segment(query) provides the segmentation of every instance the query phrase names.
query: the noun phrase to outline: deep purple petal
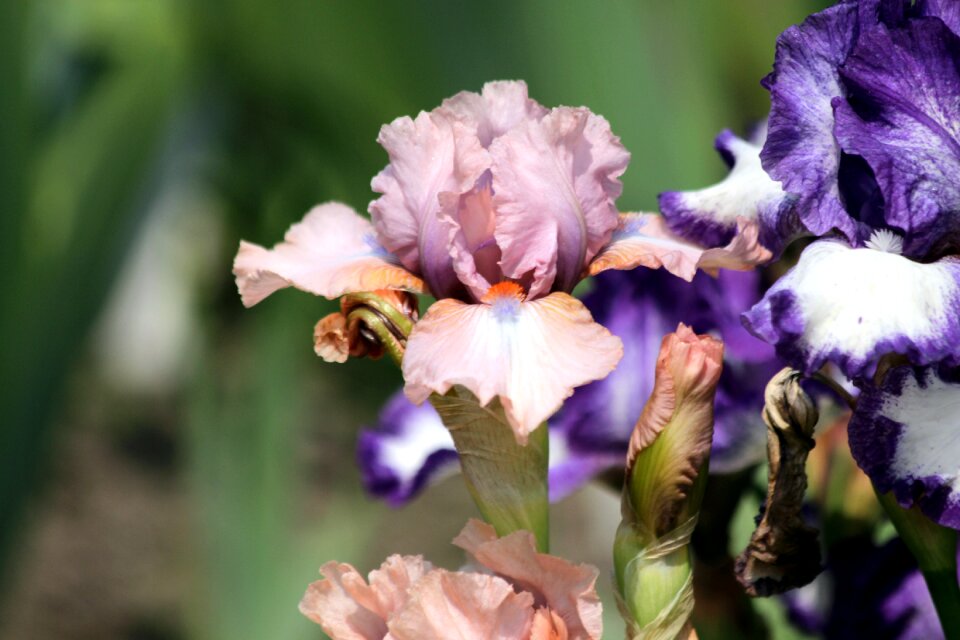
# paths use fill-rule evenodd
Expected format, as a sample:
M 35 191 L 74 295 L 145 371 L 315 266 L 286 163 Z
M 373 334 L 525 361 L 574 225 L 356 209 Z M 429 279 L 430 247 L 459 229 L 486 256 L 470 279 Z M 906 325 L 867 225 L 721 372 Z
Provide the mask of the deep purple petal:
M 844 209 L 837 180 L 840 163 L 840 147 L 833 135 L 833 111 L 831 100 L 843 94 L 837 69 L 844 61 L 855 43 L 859 27 L 858 6 L 845 2 L 808 17 L 801 25 L 790 27 L 777 38 L 777 51 L 772 73 L 763 82 L 770 91 L 770 118 L 766 144 L 760 154 L 763 167 L 772 178 L 780 182 L 784 190 L 798 196 L 797 210 L 804 225 L 815 235 L 823 235 L 836 227 L 852 241 L 857 236 L 857 225 Z
M 892 29 L 879 26 L 863 34 L 840 73 L 850 97 L 836 102 L 836 135 L 846 151 L 863 156 L 872 167 L 885 200 L 887 223 L 906 232 L 905 247 L 908 254 L 921 257 L 943 236 L 960 228 L 960 64 L 960 40 L 939 19 L 912 19 L 902 29 Z
M 917 15 L 932 17 L 940 17 L 955 34 L 960 35 L 960 3 L 955 0 L 918 0 L 916 7 Z
M 960 440 L 956 437 L 960 424 L 955 408 L 960 402 L 960 372 L 942 367 L 914 368 L 905 366 L 893 369 L 879 386 L 870 385 L 864 388 L 849 426 L 849 440 L 852 453 L 857 462 L 871 478 L 879 491 L 893 491 L 899 503 L 905 507 L 918 506 L 928 517 L 945 526 L 960 529 L 960 493 L 956 490 L 960 476 Z

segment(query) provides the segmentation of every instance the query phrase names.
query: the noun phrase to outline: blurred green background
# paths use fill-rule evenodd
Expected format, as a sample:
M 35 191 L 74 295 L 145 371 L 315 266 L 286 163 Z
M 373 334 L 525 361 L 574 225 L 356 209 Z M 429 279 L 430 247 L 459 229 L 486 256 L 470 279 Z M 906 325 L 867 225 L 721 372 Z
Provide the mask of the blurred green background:
M 654 207 L 657 191 L 708 184 L 724 173 L 710 141 L 724 126 L 743 130 L 767 111 L 767 96 L 757 82 L 770 68 L 776 34 L 820 6 L 804 0 L 759 0 L 410 2 L 303 0 L 4 0 L 0 6 L 0 421 L 0 637 L 14 639 L 317 639 L 323 634 L 295 610 L 300 594 L 324 561 L 337 557 L 368 571 L 391 551 L 422 553 L 453 568 L 461 559 L 448 542 L 474 511 L 458 478 L 449 479 L 406 510 L 394 511 L 363 496 L 352 457 L 356 429 L 373 421 L 380 405 L 401 381 L 388 361 L 326 365 L 311 353 L 312 324 L 333 305 L 290 291 L 243 311 L 229 271 L 239 238 L 270 245 L 313 204 L 337 198 L 362 210 L 372 197 L 368 181 L 387 161 L 375 140 L 380 124 L 433 106 L 461 89 L 479 90 L 485 80 L 523 78 L 543 105 L 586 105 L 607 117 L 633 155 L 620 205 L 625 210 Z M 556 551 L 605 567 L 618 511 L 616 497 L 590 488 L 556 508 Z M 622 637 L 613 604 L 608 600 L 607 638 Z

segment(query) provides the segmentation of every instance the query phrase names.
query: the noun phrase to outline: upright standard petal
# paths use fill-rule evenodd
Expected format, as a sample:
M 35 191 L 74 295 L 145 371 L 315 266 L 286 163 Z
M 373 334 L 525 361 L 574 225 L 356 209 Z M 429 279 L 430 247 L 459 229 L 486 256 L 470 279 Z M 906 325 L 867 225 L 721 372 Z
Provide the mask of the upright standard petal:
M 522 81 L 496 81 L 485 83 L 480 94 L 465 91 L 443 101 L 438 111 L 443 114 L 470 127 L 475 133 L 483 147 L 489 147 L 492 141 L 523 122 L 540 120 L 548 113 L 547 109 L 529 97 L 527 85 Z
M 836 102 L 836 134 L 845 150 L 863 156 L 874 171 L 886 204 L 886 222 L 906 232 L 905 251 L 920 258 L 942 237 L 960 229 L 960 95 L 960 41 L 939 19 L 911 19 L 904 28 L 890 29 L 880 26 L 863 34 L 840 72 L 850 95 L 848 101 Z
M 371 188 L 382 196 L 370 204 L 370 213 L 381 243 L 399 258 L 408 269 L 423 276 L 434 295 L 444 297 L 455 294 L 460 286 L 452 267 L 448 230 L 439 224 L 440 194 L 446 192 L 460 194 L 470 190 L 489 165 L 488 155 L 472 132 L 466 127 L 439 114 L 421 112 L 416 119 L 401 117 L 381 129 L 378 140 L 388 153 L 391 163 L 372 180 Z
M 524 640 L 531 632 L 534 617 L 533 598 L 529 593 L 516 593 L 509 583 L 502 579 L 491 575 L 434 570 L 411 590 L 406 606 L 389 623 L 389 640 Z
M 856 224 L 846 212 L 841 199 L 838 178 L 842 150 L 834 137 L 832 99 L 844 95 L 837 69 L 845 60 L 855 42 L 859 28 L 857 3 L 841 3 L 811 16 L 800 25 L 788 28 L 778 39 L 773 73 L 763 81 L 771 95 L 768 136 L 760 155 L 763 169 L 787 191 L 798 196 L 796 210 L 807 229 L 816 235 L 824 235 L 836 227 L 854 241 L 857 231 Z
M 446 474 L 454 473 L 460 468 L 451 435 L 432 406 L 428 402 L 418 406 L 411 403 L 400 391 L 390 399 L 381 413 L 377 428 L 362 431 L 358 439 L 357 458 L 365 488 L 370 494 L 384 499 L 392 506 L 401 506 L 422 490 L 426 484 Z
M 626 169 L 630 155 L 611 131 L 607 121 L 584 108 L 559 107 L 541 120 L 526 122 L 494 141 L 490 148 L 492 162 L 494 205 L 497 211 L 496 240 L 502 251 L 501 266 L 506 277 L 518 280 L 533 278 L 528 291 L 533 299 L 552 291 L 571 291 L 581 277 L 584 267 L 609 239 L 617 224 L 616 200 L 623 188 L 619 179 Z
M 586 274 L 591 276 L 610 269 L 627 270 L 642 266 L 653 269 L 663 268 L 671 273 L 688 281 L 692 280 L 698 269 L 714 274 L 721 268 L 742 271 L 750 270 L 772 259 L 772 254 L 758 242 L 759 230 L 757 222 L 739 218 L 735 235 L 728 245 L 709 249 L 680 238 L 670 230 L 663 216 L 650 213 L 629 213 L 620 215 L 617 227 L 609 241 L 587 267 Z
M 440 195 L 441 210 L 440 223 L 447 231 L 450 245 L 449 249 L 453 268 L 459 279 L 469 290 L 475 300 L 479 300 L 491 285 L 503 279 L 500 266 L 501 252 L 494 236 L 496 222 L 490 172 L 488 171 L 479 179 L 473 189 L 464 194 L 446 193 Z
M 382 640 L 387 632 L 387 620 L 406 602 L 408 589 L 432 569 L 432 565 L 419 556 L 403 556 L 395 555 L 388 558 L 377 571 L 371 572 L 369 585 L 350 564 L 331 562 L 326 564 L 320 569 L 324 579 L 310 584 L 300 604 L 300 612 L 320 625 L 334 640 Z
M 406 395 L 414 402 L 421 403 L 433 393 L 444 394 L 454 385 L 461 385 L 471 391 L 483 406 L 499 396 L 519 443 L 525 443 L 529 434 L 558 409 L 575 387 L 604 377 L 611 372 L 622 356 L 622 342 L 593 320 L 586 308 L 574 298 L 564 293 L 555 293 L 537 300 L 524 301 L 520 286 L 503 283 L 490 288 L 483 304 L 466 304 L 449 298 L 435 303 L 415 326 L 408 340 L 403 365 Z
M 890 353 L 904 354 L 915 364 L 923 365 L 960 357 L 960 316 L 956 313 L 960 300 L 960 260 L 946 259 L 928 264 L 916 263 L 898 254 L 871 248 L 851 248 L 841 241 L 821 240 L 804 250 L 797 265 L 770 288 L 762 301 L 744 315 L 745 326 L 755 335 L 775 346 L 778 354 L 806 374 L 815 371 L 828 361 L 835 362 L 850 379 L 871 375 L 880 357 Z
M 863 390 L 849 427 L 850 448 L 858 463 L 871 478 L 880 492 L 894 491 L 898 502 L 905 507 L 917 505 L 928 517 L 945 526 L 960 530 L 960 440 L 957 435 L 960 425 L 957 409 L 960 405 L 960 372 L 943 368 L 923 368 L 899 367 L 890 371 L 880 386 L 869 385 Z
M 233 271 L 243 303 L 247 307 L 253 306 L 277 290 L 290 286 L 332 299 L 346 293 L 387 289 L 402 289 L 415 292 L 424 292 L 423 281 L 403 268 L 395 257 L 378 244 L 371 224 L 348 206 L 338 203 L 328 203 L 313 208 L 300 223 L 295 224 L 287 231 L 283 242 L 268 250 L 258 245 L 242 241 L 233 266 Z
M 727 129 L 716 138 L 716 147 L 723 157 L 730 160 L 731 172 L 719 183 L 701 190 L 665 192 L 659 196 L 660 209 L 671 230 L 684 238 L 708 247 L 715 247 L 730 243 L 737 231 L 739 217 L 756 222 L 760 230 L 760 244 L 777 254 L 789 241 L 803 230 L 794 208 L 796 198 L 782 190 L 780 183 L 770 178 L 760 164 L 760 153 L 765 137 L 765 126 L 758 140 L 743 140 Z
M 575 565 L 559 557 L 537 552 L 536 543 L 531 533 L 521 530 L 498 539 L 492 526 L 472 518 L 453 543 L 471 554 L 480 564 L 508 580 L 518 589 L 533 594 L 537 604 L 548 608 L 563 620 L 571 640 L 596 640 L 602 635 L 602 606 L 594 586 L 600 571 L 586 564 Z

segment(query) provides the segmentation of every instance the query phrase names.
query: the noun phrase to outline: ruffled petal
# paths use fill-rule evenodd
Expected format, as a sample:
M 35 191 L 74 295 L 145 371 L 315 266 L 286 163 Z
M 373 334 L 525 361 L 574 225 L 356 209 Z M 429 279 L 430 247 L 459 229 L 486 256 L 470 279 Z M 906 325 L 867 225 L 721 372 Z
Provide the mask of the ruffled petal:
M 759 229 L 756 222 L 741 218 L 737 219 L 737 229 L 733 238 L 727 246 L 708 249 L 678 237 L 669 228 L 663 216 L 650 213 L 629 213 L 620 215 L 618 225 L 608 244 L 604 246 L 587 268 L 586 275 L 592 276 L 610 269 L 627 270 L 641 266 L 653 269 L 662 268 L 688 281 L 692 280 L 698 269 L 714 273 L 720 268 L 743 271 L 750 270 L 772 259 L 772 254 L 758 242 Z
M 406 606 L 389 621 L 390 640 L 514 640 L 527 638 L 531 630 L 534 615 L 533 598 L 528 593 L 516 593 L 505 580 L 491 575 L 435 570 L 424 578 L 412 589 Z
M 866 387 L 860 397 L 857 408 L 849 425 L 849 441 L 854 457 L 881 492 L 894 491 L 898 502 L 905 507 L 917 505 L 928 517 L 945 526 L 960 529 L 960 440 L 956 437 L 960 426 L 960 374 L 946 369 L 900 367 L 890 371 L 881 385 Z
M 490 173 L 486 172 L 473 189 L 463 194 L 445 193 L 440 196 L 441 209 L 440 224 L 447 230 L 450 246 L 449 250 L 453 260 L 452 265 L 460 281 L 468 288 L 475 299 L 479 300 L 491 285 L 504 279 L 499 265 L 501 253 L 494 236 L 496 218 L 493 206 Z
M 904 28 L 890 29 L 880 26 L 862 34 L 856 47 L 842 68 L 841 74 L 849 93 L 849 100 L 836 102 L 836 134 L 845 151 L 863 156 L 872 168 L 886 204 L 886 223 L 905 231 L 905 252 L 920 258 L 942 237 L 960 228 L 960 104 L 960 92 L 960 40 L 938 19 L 913 19 Z
M 406 602 L 408 590 L 433 567 L 420 556 L 404 556 L 394 555 L 387 559 L 378 570 L 370 573 L 370 585 L 350 564 L 333 562 L 325 564 L 320 570 L 325 579 L 311 583 L 299 605 L 301 613 L 320 625 L 335 640 L 381 640 L 387 633 L 387 619 Z
M 600 571 L 587 564 L 575 565 L 559 557 L 537 552 L 534 536 L 529 532 L 520 530 L 498 539 L 492 526 L 472 518 L 460 534 L 454 539 L 454 543 L 472 555 L 480 564 L 508 580 L 518 589 L 533 594 L 538 605 L 544 605 L 562 619 L 572 640 L 592 640 L 600 638 L 602 631 L 602 607 L 594 586 Z
M 439 196 L 445 192 L 460 194 L 470 190 L 481 175 L 489 166 L 489 158 L 473 132 L 463 125 L 453 122 L 439 114 L 421 112 L 416 119 L 401 117 L 381 129 L 378 141 L 388 153 L 391 163 L 372 180 L 372 190 L 383 195 L 370 204 L 370 213 L 381 243 L 399 258 L 408 269 L 423 276 L 434 295 L 441 297 L 455 294 L 461 288 L 451 265 L 448 231 L 439 222 L 440 205 Z
M 328 203 L 313 208 L 300 223 L 294 224 L 287 232 L 283 241 L 270 250 L 242 240 L 232 268 L 243 303 L 247 307 L 253 306 L 277 290 L 290 286 L 331 299 L 347 293 L 388 289 L 401 289 L 420 293 L 424 291 L 424 282 L 400 266 L 396 258 L 377 243 L 371 224 L 346 205 L 338 203 Z
M 556 293 L 534 301 L 523 302 L 517 286 L 515 291 L 506 290 L 488 299 L 489 304 L 467 304 L 450 299 L 438 301 L 415 326 L 408 340 L 403 365 L 406 395 L 414 402 L 421 403 L 432 393 L 444 394 L 454 385 L 462 385 L 471 391 L 483 406 L 499 396 L 519 442 L 524 443 L 531 432 L 559 408 L 575 387 L 604 377 L 612 371 L 622 355 L 622 343 L 594 321 L 582 303 L 567 294 Z
M 492 161 L 494 204 L 497 211 L 496 240 L 502 251 L 502 270 L 508 278 L 522 280 L 531 276 L 530 296 L 536 298 L 552 290 L 571 291 L 580 278 L 584 267 L 608 240 L 617 224 L 615 201 L 622 191 L 620 177 L 626 169 L 630 155 L 611 131 L 607 121 L 584 108 L 559 107 L 541 120 L 523 123 L 494 141 L 490 148 Z
M 459 469 L 458 460 L 451 435 L 432 406 L 428 402 L 417 407 L 399 391 L 389 401 L 381 413 L 377 429 L 362 431 L 358 439 L 357 458 L 365 488 L 370 494 L 384 499 L 392 506 L 401 506 L 418 494 L 427 484 Z
M 783 189 L 798 196 L 796 209 L 803 224 L 815 235 L 824 235 L 836 227 L 852 241 L 856 239 L 857 225 L 846 212 L 841 199 L 838 179 L 841 151 L 833 133 L 832 99 L 843 95 L 837 69 L 845 60 L 855 42 L 859 27 L 857 2 L 838 4 L 808 18 L 800 25 L 788 28 L 778 39 L 773 73 L 763 82 L 772 95 L 767 139 L 760 156 L 763 167 L 773 180 L 780 182 Z
M 744 315 L 744 324 L 753 334 L 775 346 L 778 354 L 806 374 L 815 371 L 828 361 L 836 363 L 844 374 L 851 378 L 871 375 L 880 357 L 891 352 L 906 355 L 914 364 L 925 365 L 960 355 L 960 316 L 956 313 L 960 300 L 960 262 L 950 258 L 929 264 L 916 263 L 895 253 L 869 248 L 853 249 L 841 241 L 821 240 L 804 250 L 797 265 L 769 289 L 762 301 Z
M 794 209 L 795 197 L 785 192 L 779 183 L 771 179 L 763 169 L 760 162 L 760 153 L 765 137 L 765 125 L 758 138 L 748 141 L 735 136 L 731 131 L 725 130 L 716 138 L 716 146 L 721 155 L 730 159 L 731 171 L 721 182 L 701 190 L 665 192 L 659 196 L 660 209 L 671 230 L 680 236 L 704 246 L 717 247 L 728 243 L 735 237 L 739 217 L 756 222 L 760 230 L 760 243 L 777 254 L 794 237 L 804 230 Z
M 489 147 L 492 141 L 523 122 L 540 120 L 548 113 L 547 109 L 529 97 L 526 83 L 522 81 L 496 81 L 485 83 L 480 94 L 464 91 L 444 101 L 438 111 L 447 117 L 465 124 L 473 130 L 483 147 Z

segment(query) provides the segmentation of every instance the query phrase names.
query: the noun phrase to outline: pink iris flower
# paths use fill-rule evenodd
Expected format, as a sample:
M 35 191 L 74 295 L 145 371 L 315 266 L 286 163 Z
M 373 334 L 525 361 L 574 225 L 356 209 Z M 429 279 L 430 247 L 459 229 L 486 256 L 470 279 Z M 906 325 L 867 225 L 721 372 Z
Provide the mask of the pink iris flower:
M 350 564 L 331 562 L 320 568 L 323 579 L 310 584 L 299 606 L 302 613 L 319 624 L 333 640 L 587 640 L 598 640 L 602 633 L 602 606 L 594 587 L 599 571 L 589 564 L 573 564 L 559 557 L 537 552 L 533 534 L 521 530 L 498 539 L 492 526 L 472 519 L 453 542 L 470 554 L 478 566 L 454 572 L 434 567 L 420 556 L 391 556 L 366 579 Z
M 463 92 L 415 118 L 401 117 L 382 128 L 378 140 L 389 154 L 389 164 L 372 181 L 372 189 L 381 195 L 369 205 L 370 221 L 339 202 L 317 206 L 271 250 L 242 241 L 233 268 L 244 304 L 251 307 L 278 289 L 291 286 L 332 299 L 347 293 L 391 289 L 430 294 L 439 299 L 416 324 L 408 340 L 402 366 L 407 396 L 417 404 L 458 384 L 470 390 L 484 406 L 498 396 L 519 442 L 558 409 L 574 388 L 609 375 L 622 356 L 622 342 L 593 320 L 587 309 L 569 294 L 582 278 L 607 269 L 664 268 L 689 280 L 698 269 L 749 268 L 771 257 L 758 243 L 756 223 L 739 220 L 739 233 L 727 247 L 706 250 L 672 235 L 658 214 L 619 214 L 616 201 L 630 156 L 605 119 L 582 107 L 546 108 L 529 98 L 524 82 L 487 83 L 480 94 Z

